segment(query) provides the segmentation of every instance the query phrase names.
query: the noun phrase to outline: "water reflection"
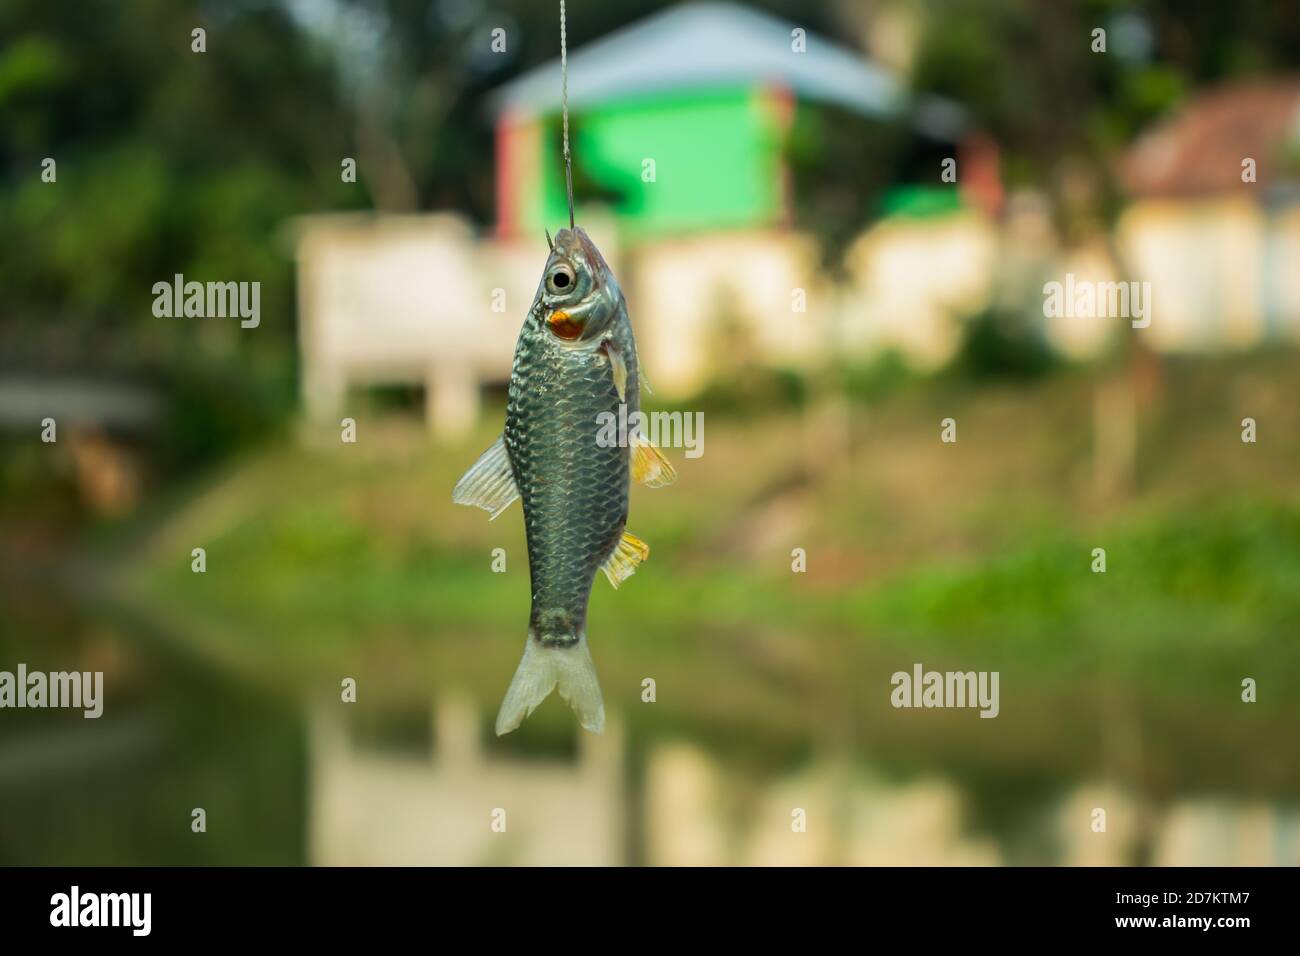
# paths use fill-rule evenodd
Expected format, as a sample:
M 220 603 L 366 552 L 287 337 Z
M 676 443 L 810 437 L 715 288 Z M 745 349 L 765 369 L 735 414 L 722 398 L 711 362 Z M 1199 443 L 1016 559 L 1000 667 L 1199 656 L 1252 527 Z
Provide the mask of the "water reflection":
M 469 687 L 414 704 L 375 692 L 358 705 L 257 686 L 181 649 L 188 645 L 102 609 L 82 613 L 33 595 L 20 602 L 8 595 L 12 626 L 0 641 L 4 661 L 49 669 L 92 666 L 105 671 L 107 707 L 100 720 L 84 720 L 79 711 L 6 711 L 0 724 L 0 864 L 42 864 L 593 865 L 982 865 L 1021 864 L 1294 865 L 1300 862 L 1300 808 L 1287 790 L 1268 792 L 1255 780 L 1238 792 L 1146 787 L 1101 773 L 1073 777 L 1025 766 L 1027 784 L 975 774 L 938 740 L 929 750 L 921 737 L 908 764 L 858 745 L 809 741 L 805 751 L 766 754 L 763 741 L 721 739 L 716 732 L 612 710 L 605 735 L 493 737 L 490 692 Z M 1156 716 L 1145 721 L 1144 753 L 1173 753 L 1174 743 L 1151 730 L 1171 723 Z M 192 832 L 191 810 L 205 808 L 208 831 Z
M 424 754 L 403 754 L 360 745 L 349 733 L 342 705 L 322 703 L 311 713 L 311 862 L 324 865 L 413 865 L 430 864 L 613 865 L 625 863 L 624 843 L 626 791 L 622 769 L 625 747 L 621 725 L 613 719 L 602 736 L 582 734 L 574 758 L 522 759 L 490 755 L 483 749 L 481 717 L 466 697 L 449 694 L 433 708 L 436 745 Z
M 980 825 L 960 781 L 937 773 L 898 783 L 866 761 L 846 755 L 816 757 L 794 772 L 754 776 L 694 742 L 674 738 L 634 743 L 615 714 L 602 738 L 576 732 L 577 750 L 571 755 L 500 756 L 484 745 L 491 714 L 478 711 L 467 694 L 443 697 L 429 710 L 434 730 L 427 753 L 401 753 L 353 739 L 338 705 L 320 704 L 311 714 L 311 863 L 330 865 L 506 864 L 617 865 L 640 862 L 658 865 L 885 865 L 985 866 L 1018 863 L 1102 866 L 1148 861 L 1160 865 L 1293 865 L 1300 861 L 1300 809 L 1254 800 L 1222 798 L 1176 800 L 1160 808 L 1115 785 L 1089 781 L 1015 806 L 1021 828 L 1042 831 L 1044 851 L 1026 857 L 1020 840 L 1003 840 Z
M 20 592 L 0 587 L 6 624 L 0 634 L 0 668 L 11 669 L 21 661 L 38 670 L 92 669 L 104 671 L 104 715 L 86 720 L 80 710 L 0 710 L 0 865 L 292 865 L 306 860 L 301 820 L 305 811 L 303 728 L 295 710 L 182 652 L 164 636 L 104 609 L 82 611 L 61 594 L 30 586 Z M 191 813 L 201 807 L 207 815 L 207 832 L 193 832 Z

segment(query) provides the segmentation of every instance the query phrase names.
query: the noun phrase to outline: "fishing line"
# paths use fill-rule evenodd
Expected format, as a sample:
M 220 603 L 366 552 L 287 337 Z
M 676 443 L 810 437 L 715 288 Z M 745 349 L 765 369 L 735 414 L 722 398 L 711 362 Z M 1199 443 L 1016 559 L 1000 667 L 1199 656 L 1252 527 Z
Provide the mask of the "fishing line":
M 569 136 L 569 122 L 567 98 L 567 44 L 565 2 L 560 0 L 561 65 L 562 80 L 563 155 L 565 163 L 566 183 L 570 228 L 574 228 L 574 207 Z

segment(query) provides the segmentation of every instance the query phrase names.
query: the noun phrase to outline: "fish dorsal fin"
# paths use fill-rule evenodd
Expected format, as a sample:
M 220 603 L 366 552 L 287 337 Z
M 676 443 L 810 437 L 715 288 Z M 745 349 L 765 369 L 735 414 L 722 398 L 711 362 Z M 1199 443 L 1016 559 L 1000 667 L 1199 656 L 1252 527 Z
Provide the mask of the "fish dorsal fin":
M 502 436 L 488 448 L 460 479 L 453 490 L 453 501 L 458 504 L 477 506 L 490 513 L 490 518 L 494 519 L 520 495 L 514 478 L 510 460 Z
M 676 481 L 677 476 L 674 468 L 660 450 L 637 432 L 633 431 L 629 438 L 631 458 L 630 466 L 633 479 L 651 488 L 665 487 Z
M 617 546 L 601 567 L 613 587 L 617 589 L 621 583 L 633 574 L 638 566 L 649 557 L 649 547 L 645 542 L 628 532 L 624 531 Z

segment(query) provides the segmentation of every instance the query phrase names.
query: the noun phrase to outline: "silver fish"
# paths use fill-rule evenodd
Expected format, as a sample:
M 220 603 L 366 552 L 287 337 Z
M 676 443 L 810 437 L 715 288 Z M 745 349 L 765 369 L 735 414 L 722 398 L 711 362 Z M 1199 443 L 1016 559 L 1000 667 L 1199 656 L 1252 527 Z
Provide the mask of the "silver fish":
M 634 477 L 653 488 L 671 483 L 676 476 L 669 462 L 635 430 L 617 442 L 597 441 L 603 415 L 618 416 L 622 404 L 626 422 L 639 410 L 639 373 L 635 343 L 623 294 L 605 260 L 583 230 L 575 227 L 557 233 L 535 298 L 518 339 L 511 376 L 504 433 L 463 476 L 453 491 L 454 502 L 482 507 L 495 518 L 517 497 L 522 498 L 532 587 L 532 604 L 525 652 L 495 721 L 498 736 L 514 729 L 557 687 L 587 730 L 599 733 L 604 727 L 604 703 L 587 642 L 586 612 L 595 573 L 602 569 L 616 589 L 650 553 L 647 544 L 626 531 L 629 482 Z

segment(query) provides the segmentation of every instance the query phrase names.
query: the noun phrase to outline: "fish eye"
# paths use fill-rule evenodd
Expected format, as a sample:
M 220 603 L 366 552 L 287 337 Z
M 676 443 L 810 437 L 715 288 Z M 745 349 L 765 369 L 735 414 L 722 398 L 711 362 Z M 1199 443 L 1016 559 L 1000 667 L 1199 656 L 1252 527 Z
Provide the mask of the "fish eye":
M 547 278 L 547 287 L 553 294 L 562 295 L 567 293 L 573 288 L 575 277 L 573 270 L 567 265 L 561 264 L 554 268 Z

